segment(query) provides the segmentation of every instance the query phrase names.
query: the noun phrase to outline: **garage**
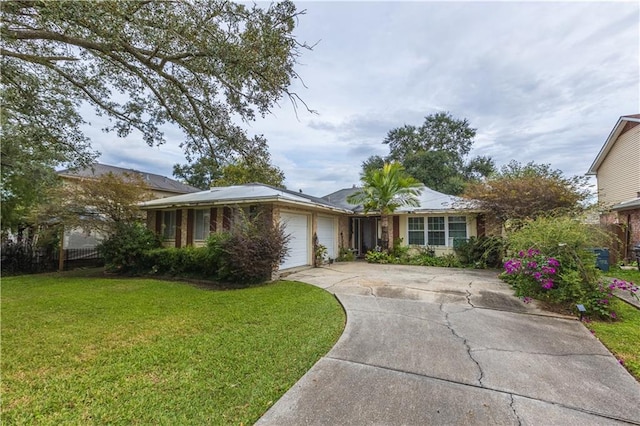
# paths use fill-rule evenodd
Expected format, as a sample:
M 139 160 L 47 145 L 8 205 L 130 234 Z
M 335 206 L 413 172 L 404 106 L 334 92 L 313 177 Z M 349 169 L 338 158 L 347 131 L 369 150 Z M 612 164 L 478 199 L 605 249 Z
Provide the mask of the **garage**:
M 318 216 L 317 225 L 317 231 L 318 243 L 326 247 L 328 256 L 329 258 L 334 259 L 336 258 L 336 253 L 335 249 L 336 243 L 336 236 L 335 221 L 333 217 L 322 216 Z
M 281 269 L 285 269 L 300 266 L 308 265 L 310 257 L 309 248 L 310 250 L 309 238 L 308 215 L 295 213 L 283 212 L 280 215 L 280 221 L 285 227 L 285 234 L 290 235 L 288 245 L 289 251 L 287 256 L 281 265 Z

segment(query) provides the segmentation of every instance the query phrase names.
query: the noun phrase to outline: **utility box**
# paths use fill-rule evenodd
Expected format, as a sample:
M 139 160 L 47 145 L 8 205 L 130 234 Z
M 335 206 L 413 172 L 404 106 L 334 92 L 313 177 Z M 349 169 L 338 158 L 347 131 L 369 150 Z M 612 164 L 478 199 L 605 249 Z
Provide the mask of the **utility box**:
M 594 248 L 590 250 L 596 255 L 596 267 L 604 272 L 608 272 L 610 267 L 609 254 L 609 248 Z

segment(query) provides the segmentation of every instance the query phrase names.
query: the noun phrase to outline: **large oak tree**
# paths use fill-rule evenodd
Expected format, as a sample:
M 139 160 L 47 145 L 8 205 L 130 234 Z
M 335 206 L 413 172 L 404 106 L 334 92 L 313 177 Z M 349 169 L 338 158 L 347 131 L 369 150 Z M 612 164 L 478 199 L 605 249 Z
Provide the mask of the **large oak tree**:
M 0 29 L 2 126 L 2 208 L 3 229 L 16 209 L 38 198 L 41 169 L 59 166 L 86 165 L 95 158 L 88 139 L 81 131 L 82 109 L 88 105 L 111 120 L 109 128 L 122 137 L 137 129 L 150 146 L 165 142 L 161 127 L 165 123 L 176 123 L 184 132 L 183 148 L 188 160 L 197 159 L 206 151 L 213 153 L 215 162 L 234 156 L 243 159 L 262 156 L 267 148 L 264 138 L 250 138 L 238 123 L 266 114 L 280 100 L 287 97 L 296 105 L 301 101 L 297 94 L 289 90 L 290 84 L 298 77 L 294 69 L 298 56 L 309 46 L 296 40 L 293 31 L 300 13 L 290 0 L 274 3 L 264 9 L 225 1 L 14 1 L 2 1 Z
M 375 156 L 370 157 L 361 165 L 365 172 L 370 168 L 378 168 L 385 161 L 397 161 L 401 163 L 409 174 L 423 183 L 429 188 L 449 194 L 457 195 L 462 193 L 467 182 L 476 180 L 489 175 L 495 170 L 494 162 L 490 157 L 478 156 L 468 160 L 477 130 L 471 126 L 467 119 L 457 119 L 447 112 L 439 112 L 425 117 L 423 124 L 419 126 L 407 125 L 390 130 L 382 143 L 389 145 L 390 153 L 386 158 Z

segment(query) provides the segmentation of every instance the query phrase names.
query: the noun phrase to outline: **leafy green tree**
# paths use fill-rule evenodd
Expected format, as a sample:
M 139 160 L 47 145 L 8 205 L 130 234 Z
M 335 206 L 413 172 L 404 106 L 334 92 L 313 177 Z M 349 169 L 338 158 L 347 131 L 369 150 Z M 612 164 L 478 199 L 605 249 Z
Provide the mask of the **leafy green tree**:
M 285 187 L 284 182 L 285 177 L 283 171 L 277 167 L 270 164 L 267 159 L 261 159 L 250 161 L 242 160 L 236 163 L 227 164 L 221 171 L 221 177 L 213 182 L 214 186 L 219 186 L 238 185 L 255 182 L 283 188 Z
M 350 204 L 362 205 L 365 212 L 375 211 L 381 214 L 382 248 L 386 253 L 389 248 L 388 221 L 389 216 L 393 214 L 397 208 L 404 206 L 420 206 L 417 197 L 421 192 L 421 183 L 406 173 L 403 167 L 397 162 L 385 163 L 381 169 L 371 169 L 360 177 L 364 186 L 349 196 L 347 200 Z
M 374 167 L 383 161 L 397 161 L 401 163 L 409 174 L 419 180 L 432 189 L 446 193 L 457 195 L 463 192 L 466 182 L 481 179 L 493 173 L 495 169 L 493 161 L 490 157 L 479 156 L 467 161 L 477 129 L 472 128 L 466 119 L 456 119 L 448 112 L 440 112 L 426 117 L 422 126 L 406 125 L 390 130 L 382 143 L 389 145 L 390 153 L 385 159 L 374 155 L 361 164 L 365 173 L 369 167 Z
M 447 112 L 440 112 L 425 117 L 424 123 L 419 127 L 408 125 L 390 130 L 383 143 L 389 145 L 391 159 L 403 162 L 406 156 L 422 151 L 442 151 L 451 155 L 452 159 L 462 166 L 464 157 L 468 155 L 473 144 L 473 139 L 476 134 L 476 129 L 471 128 L 467 119 L 457 119 Z
M 193 186 L 204 189 L 214 186 L 220 186 L 235 185 L 256 182 L 284 188 L 284 172 L 270 162 L 270 154 L 266 151 L 263 155 L 237 159 L 229 161 L 221 162 L 211 155 L 201 157 L 197 160 L 185 165 L 174 164 L 174 176 Z
M 583 210 L 582 204 L 590 195 L 587 185 L 587 178 L 583 176 L 565 177 L 560 170 L 554 170 L 547 164 L 537 164 L 533 162 L 523 165 L 515 160 L 504 166 L 499 172 L 486 180 L 473 182 L 468 184 L 463 195 L 475 202 L 478 207 L 486 211 L 488 216 L 494 217 L 503 222 L 509 219 L 532 219 L 553 213 L 574 213 Z
M 3 228 L 20 204 L 39 198 L 23 184 L 38 167 L 81 166 L 90 163 L 95 155 L 80 127 L 84 122 L 79 110 L 89 105 L 112 121 L 108 128 L 123 137 L 137 129 L 149 145 L 161 144 L 165 140 L 160 127 L 167 122 L 177 124 L 187 136 L 181 145 L 188 159 L 199 158 L 206 147 L 218 161 L 236 156 L 246 159 L 266 153 L 266 141 L 249 138 L 235 120 L 249 121 L 267 113 L 282 97 L 287 97 L 296 105 L 303 101 L 288 87 L 298 76 L 294 69 L 298 57 L 308 46 L 297 41 L 293 34 L 297 18 L 302 14 L 291 1 L 287 0 L 263 8 L 219 0 L 197 2 L 169 1 L 6 1 L 2 3 L 0 29 L 3 175 Z M 25 159 L 30 164 L 18 167 Z
M 221 172 L 219 163 L 213 156 L 202 156 L 196 160 L 187 164 L 175 164 L 173 167 L 173 176 L 189 185 L 205 190 L 211 187 L 214 181 L 221 177 Z
M 376 170 L 384 168 L 385 160 L 383 157 L 376 155 L 371 156 L 362 163 L 362 173 L 366 173 L 372 170 Z

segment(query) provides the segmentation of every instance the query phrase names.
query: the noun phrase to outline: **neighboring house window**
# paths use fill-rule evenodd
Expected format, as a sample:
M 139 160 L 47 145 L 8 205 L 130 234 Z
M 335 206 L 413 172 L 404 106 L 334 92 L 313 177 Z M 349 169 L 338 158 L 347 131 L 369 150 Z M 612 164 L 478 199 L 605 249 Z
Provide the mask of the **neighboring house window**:
M 408 217 L 408 244 L 413 245 L 425 245 L 424 221 L 424 217 Z
M 452 216 L 448 218 L 448 236 L 451 246 L 454 246 L 456 240 L 466 240 L 467 236 L 466 217 L 462 216 Z
M 445 217 L 427 217 L 427 223 L 428 245 L 439 246 L 446 246 L 445 225 Z
M 204 210 L 195 210 L 195 228 L 194 239 L 198 241 L 206 240 L 209 235 L 210 231 L 210 209 Z
M 408 217 L 408 245 L 414 245 L 447 246 L 453 246 L 456 240 L 467 240 L 467 230 L 466 217 L 462 216 L 456 216 L 446 217 L 426 217 L 426 229 L 425 226 L 425 217 Z
M 162 234 L 164 239 L 169 240 L 175 239 L 176 227 L 176 210 L 170 211 L 163 211 L 163 219 L 162 226 L 163 232 Z

